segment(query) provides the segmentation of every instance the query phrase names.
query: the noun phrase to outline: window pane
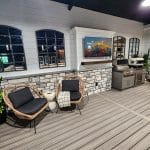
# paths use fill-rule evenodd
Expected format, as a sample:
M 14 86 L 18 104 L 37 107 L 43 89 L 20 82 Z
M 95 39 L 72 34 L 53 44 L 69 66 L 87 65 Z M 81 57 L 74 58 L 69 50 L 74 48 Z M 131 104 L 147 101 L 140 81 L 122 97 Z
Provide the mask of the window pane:
M 40 68 L 43 68 L 48 67 L 49 63 L 49 56 L 48 58 L 47 54 L 44 54 L 39 56 L 39 60 Z
M 56 56 L 56 52 L 49 52 L 49 56 Z
M 19 62 L 15 63 L 15 70 L 18 71 L 25 70 L 26 68 L 26 64 L 23 62 Z
M 4 65 L 4 72 L 16 71 L 15 70 L 15 66 L 12 64 L 8 64 L 10 65 Z
M 64 34 L 60 32 L 55 31 L 57 32 L 54 33 L 56 34 L 56 38 L 64 38 Z
M 24 62 L 25 61 L 24 56 L 23 54 L 14 54 L 14 58 L 15 62 Z
M 39 38 L 37 39 L 38 45 L 46 45 L 46 39 L 44 38 Z
M 9 31 L 10 35 L 21 35 L 21 31 L 17 29 L 9 27 Z
M 57 45 L 64 45 L 64 40 L 62 39 L 57 39 L 56 41 Z
M 64 50 L 59 50 L 58 53 L 58 58 L 62 58 L 60 59 L 65 58 L 65 54 Z
M 55 45 L 55 39 L 53 38 L 47 38 L 47 44 L 50 45 Z
M 2 70 L 5 71 L 14 71 L 14 68 L 12 55 L 2 55 L 4 56 L 0 56 L 1 61 L 2 59 L 3 65 L 1 66 L 3 66 Z
M 25 59 L 24 55 L 16 54 L 18 55 L 14 55 L 15 65 L 15 70 L 17 71 L 26 69 Z
M 57 50 L 64 50 L 64 46 L 57 46 Z
M 12 46 L 13 52 L 14 53 L 24 53 L 24 50 L 22 45 L 20 46 Z
M 46 45 L 39 45 L 38 47 L 38 51 L 41 53 L 43 53 L 47 52 L 47 48 Z
M 50 64 L 57 64 L 57 59 L 56 55 L 49 55 L 50 59 Z
M 9 39 L 9 37 L 7 36 L 0 36 L 0 44 L 3 45 L 10 44 Z
M 0 26 L 0 35 L 8 35 L 8 28 L 3 26 Z
M 8 63 L 13 63 L 13 58 L 11 54 L 6 56 L 8 57 Z
M 18 36 L 11 36 L 11 44 L 22 44 L 22 38 Z
M 0 55 L 0 58 L 3 64 L 8 64 L 12 62 L 13 62 L 12 59 L 12 55 Z
M 45 31 L 37 31 L 36 34 L 36 36 L 42 38 L 40 37 L 45 37 Z
M 54 46 L 48 46 L 48 52 L 55 52 Z
M 26 69 L 26 63 L 23 61 L 16 61 L 14 64 L 14 70 L 17 71 L 21 71 Z M 24 61 L 24 58 L 23 59 Z
M 4 46 L 0 45 L 0 52 L 1 54 L 6 53 L 11 53 L 11 51 L 9 50 L 7 50 L 6 45 L 2 45 Z
M 57 51 L 58 63 L 65 63 L 65 54 L 64 49 L 60 49 Z
M 55 38 L 55 31 L 51 30 L 47 30 L 46 33 L 46 37 L 49 38 Z
M 39 56 L 39 61 L 40 65 L 44 65 L 44 57 L 43 56 Z

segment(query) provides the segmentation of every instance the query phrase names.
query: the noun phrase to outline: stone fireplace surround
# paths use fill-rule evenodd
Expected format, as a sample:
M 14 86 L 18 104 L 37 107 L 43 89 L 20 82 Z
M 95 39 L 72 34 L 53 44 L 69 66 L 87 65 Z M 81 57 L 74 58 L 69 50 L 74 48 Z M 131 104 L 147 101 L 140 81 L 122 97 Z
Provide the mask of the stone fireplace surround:
M 58 81 L 63 79 L 66 76 L 75 74 L 79 76 L 83 79 L 86 90 L 87 91 L 89 95 L 96 93 L 103 92 L 101 91 L 106 91 L 111 89 L 112 73 L 112 64 L 110 63 L 106 63 L 108 64 L 98 64 L 81 66 L 79 71 L 74 71 L 76 70 L 71 71 L 55 72 L 51 73 L 39 74 L 37 75 L 23 76 L 11 78 L 4 78 L 2 82 L 2 87 L 6 87 L 12 85 L 25 84 L 29 83 L 32 85 L 36 85 L 39 89 L 44 91 L 47 90 L 54 91 L 56 87 L 56 85 Z

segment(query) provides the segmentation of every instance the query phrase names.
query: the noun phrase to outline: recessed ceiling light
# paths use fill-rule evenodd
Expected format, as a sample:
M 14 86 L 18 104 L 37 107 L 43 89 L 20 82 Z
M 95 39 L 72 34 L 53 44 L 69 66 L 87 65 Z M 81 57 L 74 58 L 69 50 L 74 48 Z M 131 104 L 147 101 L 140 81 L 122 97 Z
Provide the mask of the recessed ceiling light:
M 142 2 L 142 6 L 146 7 L 150 6 L 150 0 L 145 0 Z

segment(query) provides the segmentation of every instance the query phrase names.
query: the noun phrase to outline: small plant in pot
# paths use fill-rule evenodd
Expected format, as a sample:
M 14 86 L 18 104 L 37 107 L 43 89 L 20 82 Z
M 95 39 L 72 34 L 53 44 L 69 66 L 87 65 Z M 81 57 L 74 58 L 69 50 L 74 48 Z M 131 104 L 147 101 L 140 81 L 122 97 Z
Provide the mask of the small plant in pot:
M 149 54 L 144 54 L 143 59 L 144 57 L 144 65 L 146 72 L 146 76 L 145 74 L 146 80 L 150 82 L 150 67 L 149 58 Z
M 0 79 L 0 124 L 4 123 L 6 120 L 7 115 L 6 114 L 6 109 L 5 104 L 3 100 L 3 92 L 1 86 L 2 76 Z

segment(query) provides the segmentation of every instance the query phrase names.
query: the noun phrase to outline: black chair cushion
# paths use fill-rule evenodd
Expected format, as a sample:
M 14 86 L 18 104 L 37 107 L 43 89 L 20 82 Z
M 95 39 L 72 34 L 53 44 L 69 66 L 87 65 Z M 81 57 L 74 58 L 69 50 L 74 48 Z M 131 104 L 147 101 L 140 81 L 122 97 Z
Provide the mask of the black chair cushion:
M 79 80 L 62 80 L 62 91 L 66 91 L 77 92 L 79 91 Z
M 16 109 L 19 111 L 23 113 L 31 115 L 39 111 L 47 102 L 48 101 L 44 98 L 37 98 L 33 99 L 32 101 L 30 101 L 27 103 Z
M 81 93 L 79 92 L 70 92 L 70 100 L 72 101 L 76 101 L 80 99 L 81 97 Z
M 19 90 L 18 90 L 14 92 L 10 93 L 9 94 L 8 96 L 14 107 L 15 108 L 17 108 L 34 99 L 34 98 L 29 88 L 27 87 L 24 88 Z

